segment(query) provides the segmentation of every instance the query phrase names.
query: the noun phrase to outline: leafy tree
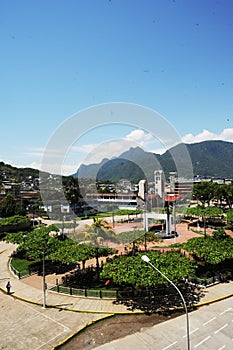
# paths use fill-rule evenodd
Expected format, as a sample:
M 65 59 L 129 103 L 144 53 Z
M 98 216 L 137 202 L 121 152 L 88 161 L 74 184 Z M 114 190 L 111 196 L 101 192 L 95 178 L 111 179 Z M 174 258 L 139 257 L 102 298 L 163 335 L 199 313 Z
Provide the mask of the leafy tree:
M 199 217 L 204 217 L 202 216 L 209 217 L 215 217 L 223 214 L 223 210 L 217 207 L 211 207 L 213 206 L 206 207 L 202 205 L 197 205 L 196 207 L 188 208 L 187 207 L 186 215 L 191 215 Z
M 14 198 L 13 195 L 9 194 L 7 194 L 0 203 L 0 216 L 4 217 L 4 218 L 16 215 L 18 212 L 19 211 L 17 207 L 17 203 Z
M 228 235 L 223 234 L 222 231 L 216 231 L 215 235 L 211 236 L 207 235 L 206 237 L 196 237 L 192 238 L 183 244 L 183 248 L 189 252 L 198 260 L 203 260 L 206 264 L 210 264 L 215 265 L 220 263 L 228 259 L 233 259 L 233 239 Z
M 204 205 L 207 203 L 209 206 L 210 204 L 210 202 L 214 197 L 215 190 L 216 184 L 211 182 L 203 182 L 205 181 L 198 183 L 194 184 L 193 189 L 193 197 L 199 201 Z
M 96 251 L 95 247 L 82 244 L 78 244 L 75 242 L 69 239 L 68 239 L 63 242 L 60 242 L 60 243 L 57 247 L 56 251 L 53 251 L 49 256 L 52 261 L 60 262 L 66 264 L 74 264 L 78 262 L 82 262 L 82 267 L 84 270 L 86 261 L 93 258 L 96 258 Z M 106 247 L 100 247 L 98 250 L 98 257 L 106 257 L 115 253 L 116 253 L 116 250 Z
M 76 243 L 69 239 L 67 239 L 63 241 L 60 241 L 60 244 L 58 244 L 57 249 L 52 252 L 49 256 L 52 261 L 56 262 L 60 262 L 60 263 L 69 265 L 70 264 L 75 264 L 78 260 L 77 250 L 78 250 L 77 246 L 78 246 Z
M 26 256 L 29 257 L 40 258 L 41 260 L 43 256 L 48 256 L 58 248 L 60 242 L 58 238 L 51 237 L 49 234 L 53 229 L 53 225 L 52 227 L 48 226 L 49 227 L 41 227 L 33 231 L 29 232 L 23 237 L 24 239 L 23 241 L 18 248 L 19 251 L 25 251 Z
M 82 197 L 80 193 L 79 186 L 79 179 L 72 176 L 67 176 L 69 177 L 63 177 L 62 180 L 64 187 L 64 193 L 67 200 L 70 204 L 75 204 L 81 201 L 82 201 Z
M 25 223 L 29 223 L 30 221 L 30 219 L 28 217 L 19 215 L 13 215 L 15 216 L 11 216 L 4 219 L 0 221 L 0 226 L 12 225 L 16 225 Z
M 195 183 L 193 187 L 193 197 L 199 201 L 204 205 L 206 204 L 210 205 L 211 200 L 216 200 L 218 207 L 222 208 L 225 201 L 230 209 L 232 208 L 233 200 L 233 184 L 219 184 L 211 182 L 204 181 L 199 183 Z
M 25 235 L 25 232 L 19 231 L 21 232 L 13 233 L 7 233 L 5 237 L 4 238 L 5 241 L 9 243 L 18 244 L 19 244 L 23 243 Z
M 101 218 L 95 218 L 94 216 L 92 225 L 86 225 L 85 228 L 85 240 L 89 240 L 90 242 L 96 246 L 99 246 L 101 242 L 105 240 L 114 241 L 112 242 L 117 242 L 117 237 L 115 233 L 111 228 L 108 222 L 105 220 Z
M 99 273 L 99 263 L 100 251 L 101 251 L 100 247 L 100 243 L 106 240 L 116 241 L 116 235 L 113 230 L 110 230 L 110 228 L 109 223 L 101 218 L 97 218 L 93 217 L 93 222 L 91 226 L 88 231 L 89 237 L 91 239 L 92 243 L 95 247 L 95 251 L 96 265 L 97 273 Z
M 213 231 L 213 238 L 216 240 L 220 240 L 225 239 L 227 238 L 227 234 L 226 234 L 225 230 L 221 229 L 216 229 L 218 230 Z
M 214 194 L 215 200 L 217 200 L 217 203 L 219 207 L 222 207 L 222 203 L 224 199 L 228 197 L 227 192 L 227 186 L 229 186 L 225 184 L 217 185 L 217 183 L 215 187 Z
M 233 224 L 233 210 L 229 210 L 227 213 L 227 222 L 231 224 L 232 226 Z
M 143 262 L 141 258 L 141 254 L 137 254 L 136 256 L 117 256 L 104 264 L 100 277 L 112 280 L 116 285 L 130 285 L 137 289 L 140 288 L 152 287 L 158 284 L 165 284 L 166 282 L 161 275 Z M 175 283 L 180 281 L 194 273 L 195 269 L 195 263 L 177 251 L 171 251 L 163 254 L 153 251 L 148 252 L 148 256 L 153 264 L 164 274 Z
M 233 201 L 233 184 L 228 184 L 230 185 L 225 185 L 226 187 L 225 194 L 224 194 L 228 205 L 230 209 L 232 209 Z

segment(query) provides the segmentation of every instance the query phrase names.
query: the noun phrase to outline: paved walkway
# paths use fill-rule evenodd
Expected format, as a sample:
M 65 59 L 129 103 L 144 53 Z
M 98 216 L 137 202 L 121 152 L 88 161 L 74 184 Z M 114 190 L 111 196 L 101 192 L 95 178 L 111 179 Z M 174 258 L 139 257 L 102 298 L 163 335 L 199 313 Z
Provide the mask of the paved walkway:
M 8 267 L 8 261 L 11 254 L 15 247 L 11 244 L 0 242 L 0 288 L 3 292 L 0 292 L 0 305 L 1 309 L 0 318 L 1 336 L 0 345 L 0 349 L 25 349 L 23 350 L 32 349 L 50 349 L 88 324 L 98 319 L 117 313 L 130 313 L 126 306 L 114 304 L 112 300 L 94 299 L 77 297 L 48 292 L 46 294 L 46 305 L 51 307 L 44 309 L 42 308 L 43 298 L 42 288 L 40 289 L 30 286 L 12 275 Z M 233 294 L 233 283 L 228 283 L 224 284 L 219 284 L 205 290 L 205 296 L 201 302 L 211 302 L 216 299 Z M 12 286 L 11 295 L 4 294 L 6 284 L 9 279 Z M 25 303 L 25 301 L 30 301 L 30 303 Z

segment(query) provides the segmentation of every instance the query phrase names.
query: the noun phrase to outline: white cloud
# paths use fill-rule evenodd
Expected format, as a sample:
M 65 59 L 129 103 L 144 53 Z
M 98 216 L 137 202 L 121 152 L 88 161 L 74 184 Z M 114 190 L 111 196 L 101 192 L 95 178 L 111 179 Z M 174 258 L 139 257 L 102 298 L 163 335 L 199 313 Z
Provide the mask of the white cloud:
M 228 129 L 224 129 L 220 135 L 221 136 L 221 140 L 231 142 L 233 142 L 233 128 L 226 128 Z
M 124 140 L 137 143 L 139 145 L 142 147 L 144 146 L 153 139 L 153 137 L 150 133 L 146 133 L 142 130 L 141 129 L 137 129 L 135 130 L 134 130 L 124 137 L 123 140 Z
M 70 152 L 74 152 L 76 153 L 78 152 L 86 154 L 92 151 L 97 145 L 95 144 L 83 144 L 85 145 L 81 145 L 79 146 L 75 145 L 71 147 Z
M 156 154 L 160 154 L 160 155 L 166 152 L 168 150 L 165 148 L 153 148 L 155 149 L 148 151 Z
M 72 164 L 63 164 L 62 167 L 62 175 L 66 176 L 71 175 L 76 173 L 80 165 L 78 164 L 73 165 L 75 164 L 70 165 Z
M 56 149 L 47 151 L 45 159 L 44 158 L 43 170 L 55 173 L 60 173 L 62 168 L 62 174 L 67 175 L 75 173 L 81 164 L 88 164 L 99 163 L 104 158 L 110 159 L 118 156 L 130 148 L 139 146 L 145 150 L 158 154 L 163 154 L 167 149 L 164 148 L 162 143 L 150 134 L 138 129 L 132 131 L 121 139 L 100 143 L 101 144 L 88 143 L 81 145 L 73 145 L 63 160 L 62 150 Z M 200 133 L 195 135 L 191 133 L 187 134 L 181 138 L 182 142 L 189 144 L 190 143 L 196 143 L 209 140 L 221 140 L 231 142 L 233 142 L 233 128 L 225 128 L 218 134 L 205 129 Z M 24 152 L 24 166 L 22 160 L 13 166 L 22 167 L 28 167 L 41 170 L 41 160 L 44 154 L 45 149 L 37 147 L 38 148 L 31 148 Z M 6 164 L 13 164 L 16 162 L 7 159 Z
M 119 155 L 133 146 L 135 147 L 135 144 L 132 144 L 132 142 L 128 141 L 124 140 L 115 140 L 107 142 L 101 143 L 103 144 L 96 145 L 96 147 L 92 149 L 92 151 L 88 153 L 86 157 L 83 161 L 84 165 L 85 164 L 99 163 L 102 159 L 106 158 L 111 159 L 111 158 L 119 156 Z
M 226 128 L 228 129 L 224 129 L 220 134 L 216 134 L 212 132 L 205 129 L 200 133 L 196 135 L 190 134 L 192 133 L 185 135 L 183 138 L 182 136 L 182 141 L 185 143 L 196 143 L 209 140 L 220 140 L 224 141 L 233 142 L 233 128 Z
M 83 157 L 82 163 L 87 165 L 88 164 L 98 163 L 105 158 L 110 159 L 118 156 L 129 149 L 130 147 L 134 147 L 139 146 L 143 148 L 153 139 L 152 135 L 143 131 L 143 130 L 138 129 L 132 131 L 121 139 L 117 140 L 112 140 L 98 144 L 93 144 L 75 145 L 71 147 L 69 154 L 67 158 L 74 159 L 76 154 L 82 153 L 82 159 Z

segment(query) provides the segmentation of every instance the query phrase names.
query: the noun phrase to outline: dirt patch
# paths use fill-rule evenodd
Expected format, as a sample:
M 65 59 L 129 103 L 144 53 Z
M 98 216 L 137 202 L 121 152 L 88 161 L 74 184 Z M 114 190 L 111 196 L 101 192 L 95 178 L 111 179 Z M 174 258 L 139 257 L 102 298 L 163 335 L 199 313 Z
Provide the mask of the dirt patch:
M 114 316 L 98 322 L 92 325 L 87 328 L 61 347 L 62 350 L 77 350 L 75 349 L 90 350 L 101 345 L 137 332 L 144 331 L 147 327 L 151 327 L 155 325 L 181 315 L 177 312 L 168 316 L 156 314 L 146 315 L 120 315 Z

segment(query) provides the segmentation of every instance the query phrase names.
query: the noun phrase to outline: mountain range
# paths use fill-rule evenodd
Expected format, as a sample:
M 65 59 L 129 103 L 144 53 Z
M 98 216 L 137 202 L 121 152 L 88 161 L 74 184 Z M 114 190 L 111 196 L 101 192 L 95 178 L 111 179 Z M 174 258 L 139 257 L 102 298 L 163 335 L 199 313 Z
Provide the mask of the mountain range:
M 167 180 L 170 172 L 177 171 L 176 165 L 173 159 L 180 161 L 181 170 L 183 177 L 189 178 L 190 174 L 186 174 L 185 161 L 183 165 L 181 160 L 185 158 L 185 152 L 189 152 L 190 162 L 194 176 L 217 178 L 224 178 L 233 179 L 233 143 L 219 140 L 212 141 L 207 141 L 191 144 L 180 144 L 171 148 L 161 155 L 145 151 L 139 147 L 131 148 L 117 157 L 110 159 L 103 159 L 100 163 L 87 165 L 82 164 L 73 176 L 81 178 L 90 178 L 99 181 L 118 181 L 122 179 L 127 179 L 133 182 L 137 182 L 142 179 L 147 179 L 152 182 L 154 178 L 154 170 L 162 169 Z
M 180 161 L 181 167 L 183 166 L 185 173 L 185 164 L 182 165 L 184 146 L 188 152 L 193 170 L 193 175 L 198 175 L 202 177 L 213 178 L 222 178 L 233 179 L 233 143 L 224 141 L 212 140 L 214 141 L 207 141 L 191 144 L 180 144 L 168 150 L 162 155 L 144 151 L 139 147 L 131 148 L 127 151 L 123 153 L 118 157 L 110 159 L 104 159 L 98 164 L 81 165 L 73 177 L 95 179 L 99 181 L 106 181 L 115 182 L 123 179 L 127 179 L 137 183 L 142 179 L 147 179 L 152 182 L 154 178 L 153 174 L 155 169 L 162 169 L 167 180 L 171 171 L 176 171 L 176 166 L 174 161 L 174 157 Z M 5 179 L 11 179 L 15 181 L 21 181 L 29 176 L 35 178 L 39 176 L 39 171 L 31 168 L 19 168 L 0 162 L 0 183 Z

